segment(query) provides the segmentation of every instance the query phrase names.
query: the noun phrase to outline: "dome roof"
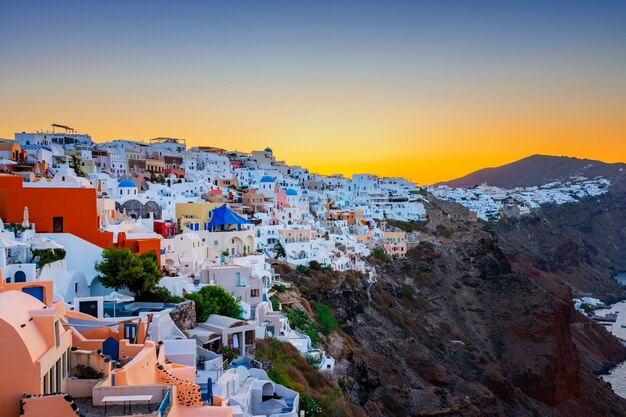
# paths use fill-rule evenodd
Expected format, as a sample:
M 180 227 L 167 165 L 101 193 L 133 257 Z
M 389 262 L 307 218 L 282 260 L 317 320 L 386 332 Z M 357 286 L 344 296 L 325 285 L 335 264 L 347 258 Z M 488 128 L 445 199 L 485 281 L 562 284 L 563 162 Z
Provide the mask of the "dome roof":
M 290 188 L 286 190 L 286 195 L 289 196 L 297 196 L 298 194 L 296 190 Z
M 270 176 L 263 176 L 260 181 L 262 183 L 274 182 L 274 178 Z
M 121 181 L 120 181 L 118 185 L 118 188 L 127 187 L 127 188 L 131 187 L 136 188 L 136 186 L 131 179 L 125 179 Z
M 268 153 L 272 153 L 273 152 L 271 148 L 267 147 L 268 148 L 265 148 L 264 152 Z

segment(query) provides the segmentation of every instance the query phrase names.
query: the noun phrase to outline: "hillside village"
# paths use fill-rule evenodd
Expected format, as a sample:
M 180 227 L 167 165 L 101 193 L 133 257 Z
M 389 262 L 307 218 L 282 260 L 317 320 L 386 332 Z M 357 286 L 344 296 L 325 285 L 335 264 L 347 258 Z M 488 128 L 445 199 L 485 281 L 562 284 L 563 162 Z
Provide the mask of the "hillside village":
M 377 274 L 370 257 L 389 261 L 404 258 L 409 248 L 418 243 L 419 235 L 397 227 L 398 221 L 414 224 L 429 221 L 427 208 L 430 196 L 459 203 L 469 209 L 463 221 L 492 220 L 502 216 L 522 216 L 546 203 L 564 204 L 605 193 L 611 182 L 602 178 L 581 178 L 529 188 L 505 189 L 483 185 L 469 189 L 418 186 L 401 178 L 382 178 L 368 174 L 323 176 L 278 160 L 270 148 L 248 153 L 208 147 L 187 147 L 184 139 L 156 138 L 146 142 L 120 140 L 98 143 L 66 126 L 54 125 L 54 132 L 16 133 L 14 140 L 0 140 L 0 316 L 5 353 L 15 358 L 9 366 L 21 377 L 1 383 L 0 409 L 10 410 L 7 415 L 43 416 L 49 407 L 58 407 L 58 416 L 97 413 L 109 407 L 120 415 L 132 406 L 143 415 L 194 416 L 267 416 L 296 417 L 304 403 L 301 393 L 272 381 L 255 355 L 255 340 L 274 338 L 291 344 L 321 372 L 332 375 L 334 361 L 305 329 L 296 327 L 273 295 L 289 287 L 275 270 L 278 264 L 300 269 L 323 268 L 335 271 L 357 270 L 373 282 Z M 134 292 L 103 286 L 97 266 L 108 248 L 127 249 L 137 257 L 153 253 L 159 273 L 158 289 L 168 295 L 156 301 L 139 300 Z M 239 317 L 212 314 L 202 321 L 193 307 L 193 294 L 218 286 L 237 300 Z

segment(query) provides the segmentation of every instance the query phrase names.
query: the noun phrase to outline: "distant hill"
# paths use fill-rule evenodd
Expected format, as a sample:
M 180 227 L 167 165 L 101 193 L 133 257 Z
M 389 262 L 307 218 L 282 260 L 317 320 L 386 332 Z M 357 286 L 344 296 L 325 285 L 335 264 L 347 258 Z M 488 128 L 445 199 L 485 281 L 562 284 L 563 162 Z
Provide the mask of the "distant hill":
M 519 187 L 539 186 L 555 181 L 562 181 L 573 177 L 582 176 L 589 178 L 601 176 L 614 181 L 626 178 L 626 163 L 607 163 L 600 161 L 561 156 L 533 155 L 523 159 L 498 167 L 481 169 L 460 178 L 449 181 L 441 182 L 434 185 L 446 185 L 453 187 L 470 188 L 485 183 L 490 185 L 508 189 Z

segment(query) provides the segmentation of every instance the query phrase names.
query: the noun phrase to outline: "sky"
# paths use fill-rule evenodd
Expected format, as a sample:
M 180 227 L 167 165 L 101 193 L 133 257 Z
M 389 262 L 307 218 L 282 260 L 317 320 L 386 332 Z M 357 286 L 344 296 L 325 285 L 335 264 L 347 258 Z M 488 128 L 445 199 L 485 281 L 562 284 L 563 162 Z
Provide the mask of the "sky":
M 325 174 L 369 173 L 404 177 L 422 184 L 455 178 L 480 168 L 504 164 L 535 153 L 584 157 L 611 162 L 626 161 L 626 2 L 620 1 L 428 1 L 207 1 L 123 1 L 57 0 L 50 2 L 0 0 L 0 137 L 12 138 L 15 132 L 49 129 L 51 123 L 66 124 L 91 135 L 96 142 L 122 138 L 144 140 L 161 136 L 186 138 L 188 146 L 206 145 L 246 151 L 272 148 L 279 159 Z

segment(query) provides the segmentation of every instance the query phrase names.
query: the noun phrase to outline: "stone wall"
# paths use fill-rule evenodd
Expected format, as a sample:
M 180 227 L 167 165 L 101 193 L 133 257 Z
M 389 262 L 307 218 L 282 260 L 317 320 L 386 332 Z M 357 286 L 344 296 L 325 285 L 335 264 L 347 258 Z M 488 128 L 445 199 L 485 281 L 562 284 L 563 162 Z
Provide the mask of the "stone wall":
M 176 385 L 176 395 L 178 404 L 186 406 L 198 406 L 202 405 L 201 391 L 199 386 L 193 382 L 181 379 L 173 375 L 165 369 L 163 365 L 157 364 L 157 382 L 160 384 L 172 384 Z
M 193 300 L 188 300 L 184 302 L 179 304 L 171 313 L 171 317 L 173 321 L 180 330 L 184 331 L 191 328 L 196 327 L 196 315 L 195 304 Z

